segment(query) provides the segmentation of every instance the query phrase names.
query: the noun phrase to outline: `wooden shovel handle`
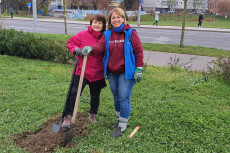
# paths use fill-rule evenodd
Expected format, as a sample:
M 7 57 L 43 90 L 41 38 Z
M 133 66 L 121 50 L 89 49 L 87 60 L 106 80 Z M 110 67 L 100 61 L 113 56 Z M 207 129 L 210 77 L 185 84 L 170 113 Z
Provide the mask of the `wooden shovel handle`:
M 74 123 L 77 115 L 78 105 L 79 105 L 80 97 L 82 86 L 84 75 L 86 64 L 87 60 L 87 56 L 84 56 L 82 69 L 81 71 L 80 80 L 79 82 L 77 95 L 75 103 L 73 115 L 71 121 L 71 123 Z

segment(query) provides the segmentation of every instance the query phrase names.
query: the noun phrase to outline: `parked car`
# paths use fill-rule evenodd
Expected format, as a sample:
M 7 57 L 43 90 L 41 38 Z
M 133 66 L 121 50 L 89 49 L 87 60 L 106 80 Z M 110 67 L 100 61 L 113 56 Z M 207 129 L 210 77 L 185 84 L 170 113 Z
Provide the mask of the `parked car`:
M 169 12 L 170 14 L 174 14 L 176 12 L 174 10 L 170 10 Z
M 198 11 L 195 12 L 195 14 L 200 14 L 202 12 L 198 10 Z

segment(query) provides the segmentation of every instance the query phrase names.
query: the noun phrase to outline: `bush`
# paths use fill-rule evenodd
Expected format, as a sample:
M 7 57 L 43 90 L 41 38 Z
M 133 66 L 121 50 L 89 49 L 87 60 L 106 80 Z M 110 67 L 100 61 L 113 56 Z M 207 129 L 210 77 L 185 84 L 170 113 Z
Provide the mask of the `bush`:
M 230 58 L 218 58 L 217 60 L 212 62 L 214 65 L 214 67 L 213 68 L 209 67 L 209 73 L 211 74 L 215 74 L 219 77 L 217 78 L 224 78 L 222 79 L 226 82 L 228 82 L 226 83 L 230 85 Z
M 67 63 L 73 60 L 73 57 L 66 47 L 66 42 L 64 41 L 56 40 L 52 40 L 47 38 L 43 38 L 39 37 L 39 38 L 35 37 L 32 33 L 25 33 L 21 31 L 17 31 L 12 29 L 8 30 L 4 29 L 0 29 L 0 54 L 4 55 L 4 54 L 13 56 L 17 56 L 25 58 L 36 59 L 46 60 L 61 63 Z

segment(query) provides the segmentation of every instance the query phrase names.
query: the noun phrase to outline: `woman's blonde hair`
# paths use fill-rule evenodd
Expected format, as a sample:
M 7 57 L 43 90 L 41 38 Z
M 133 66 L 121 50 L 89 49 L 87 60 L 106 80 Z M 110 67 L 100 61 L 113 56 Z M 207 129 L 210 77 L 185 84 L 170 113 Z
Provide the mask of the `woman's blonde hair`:
M 114 12 L 123 18 L 124 18 L 124 24 L 128 24 L 127 23 L 124 11 L 120 8 L 115 8 L 111 10 L 108 17 L 108 29 L 111 30 L 112 30 L 111 17 L 113 12 Z

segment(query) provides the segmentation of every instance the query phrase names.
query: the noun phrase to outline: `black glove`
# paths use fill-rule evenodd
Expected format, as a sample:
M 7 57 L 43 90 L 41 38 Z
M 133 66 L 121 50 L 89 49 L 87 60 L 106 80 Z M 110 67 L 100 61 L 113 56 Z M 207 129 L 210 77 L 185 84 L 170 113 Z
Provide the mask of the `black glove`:
M 82 53 L 82 49 L 78 48 L 75 48 L 74 53 L 76 55 L 84 55 Z

